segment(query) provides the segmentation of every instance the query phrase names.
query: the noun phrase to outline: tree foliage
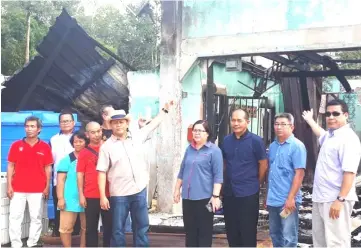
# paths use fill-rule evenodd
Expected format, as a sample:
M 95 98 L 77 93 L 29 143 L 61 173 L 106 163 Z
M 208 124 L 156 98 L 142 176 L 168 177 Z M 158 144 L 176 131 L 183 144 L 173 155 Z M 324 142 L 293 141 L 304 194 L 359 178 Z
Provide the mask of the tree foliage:
M 123 60 L 127 62 L 137 69 L 152 69 L 159 65 L 159 44 L 158 44 L 160 33 L 159 2 L 156 1 L 152 18 L 146 15 L 139 16 L 135 16 L 132 11 L 126 11 L 122 13 L 117 9 L 110 5 L 102 5 L 98 7 L 93 15 L 88 15 L 85 10 L 84 6 L 80 2 L 72 1 L 67 2 L 59 1 L 44 0 L 42 1 L 2 1 L 1 10 L 1 73 L 4 75 L 11 75 L 16 71 L 23 67 L 25 60 L 26 30 L 26 15 L 31 12 L 30 45 L 30 57 L 37 55 L 36 47 L 47 33 L 50 26 L 54 24 L 56 18 L 61 12 L 61 8 L 66 8 L 70 15 L 77 19 L 78 23 L 86 30 L 89 35 L 120 56 Z M 89 4 L 93 4 L 92 0 L 88 0 Z

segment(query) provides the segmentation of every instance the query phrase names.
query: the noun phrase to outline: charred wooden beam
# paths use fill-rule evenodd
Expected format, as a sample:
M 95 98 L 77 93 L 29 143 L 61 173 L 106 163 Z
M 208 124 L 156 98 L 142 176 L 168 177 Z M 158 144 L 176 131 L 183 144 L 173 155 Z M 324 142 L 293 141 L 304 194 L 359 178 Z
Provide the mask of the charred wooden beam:
M 301 93 L 301 98 L 304 111 L 305 110 L 309 110 L 311 109 L 310 104 L 308 92 L 307 85 L 307 77 L 303 76 L 299 78 Z
M 341 63 L 361 63 L 361 59 L 333 59 L 334 62 Z
M 345 76 L 346 75 L 341 74 L 337 74 L 336 77 L 342 85 L 346 91 L 347 92 L 351 92 L 352 89 L 348 81 Z M 325 65 L 331 69 L 331 70 L 336 71 L 340 71 L 339 67 L 338 66 L 330 57 L 324 56 L 324 65 Z
M 361 69 L 345 69 L 343 70 L 337 70 L 339 71 L 334 70 L 314 71 L 306 71 L 288 72 L 284 72 L 282 71 L 273 73 L 276 78 L 291 77 L 299 77 L 303 76 L 310 77 L 325 77 L 341 75 L 348 76 L 360 76 L 361 74 Z
M 207 79 L 206 98 L 206 118 L 210 126 L 213 127 L 214 123 L 215 116 L 214 109 L 214 97 L 215 99 L 214 92 L 215 94 L 214 88 L 214 84 L 213 67 L 213 63 L 207 67 Z
M 262 55 L 262 57 L 267 58 L 267 59 L 275 61 L 280 63 L 287 67 L 294 69 L 301 70 L 299 71 L 304 71 L 308 70 L 306 66 L 307 65 L 303 65 L 291 60 L 285 58 L 280 55 L 272 54 L 265 54 L 267 55 Z
M 65 33 L 62 37 L 60 41 L 56 46 L 54 50 L 51 54 L 46 60 L 45 58 L 45 64 L 44 66 L 39 72 L 35 79 L 22 99 L 17 107 L 17 111 L 21 110 L 25 105 L 28 102 L 29 98 L 38 85 L 44 80 L 44 78 L 56 59 L 69 35 L 75 24 L 71 23 L 67 28 Z
M 101 68 L 96 71 L 92 76 L 92 77 L 87 80 L 82 86 L 80 89 L 76 90 L 73 96 L 73 98 L 74 100 L 83 93 L 87 89 L 103 76 L 109 69 L 109 68 L 115 64 L 115 60 L 114 59 L 110 59 L 103 64 Z

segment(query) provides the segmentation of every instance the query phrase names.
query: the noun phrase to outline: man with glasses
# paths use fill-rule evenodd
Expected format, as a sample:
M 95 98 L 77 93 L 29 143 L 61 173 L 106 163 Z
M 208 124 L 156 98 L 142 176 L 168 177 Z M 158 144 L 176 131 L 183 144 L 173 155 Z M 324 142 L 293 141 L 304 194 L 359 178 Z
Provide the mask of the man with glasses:
M 298 233 L 299 219 L 298 217 L 299 207 L 302 201 L 301 187 L 305 172 L 307 155 L 306 149 L 303 143 L 293 135 L 294 125 L 294 117 L 289 113 L 276 114 L 274 126 L 276 137 L 275 141 L 270 146 L 268 155 L 270 168 L 268 176 L 267 209 L 269 212 L 269 229 L 273 247 L 297 247 L 298 239 Z
M 52 191 L 54 207 L 55 216 L 54 223 L 53 236 L 60 236 L 59 230 L 59 226 L 60 212 L 57 207 L 58 200 L 56 190 L 57 180 L 57 176 L 56 169 L 59 162 L 63 158 L 73 151 L 74 149 L 70 142 L 70 139 L 73 133 L 75 124 L 74 117 L 72 113 L 67 111 L 62 111 L 59 115 L 60 132 L 54 135 L 50 140 L 50 144 L 52 152 L 54 162 L 53 171 L 53 187 Z M 79 232 L 80 228 L 79 223 L 75 227 L 75 232 Z
M 351 247 L 351 216 L 354 203 L 358 200 L 355 187 L 355 179 L 361 156 L 361 146 L 359 138 L 351 128 L 347 122 L 349 116 L 348 107 L 344 101 L 336 99 L 327 103 L 326 108 L 326 119 L 328 130 L 326 131 L 319 126 L 313 119 L 313 111 L 303 111 L 303 117 L 310 126 L 317 137 L 321 147 L 317 161 L 314 179 L 312 201 L 313 199 L 312 220 L 313 243 L 314 247 Z
M 222 149 L 225 167 L 223 191 L 224 199 L 224 210 L 225 224 L 228 242 L 230 247 L 257 247 L 257 228 L 259 212 L 259 189 L 264 180 L 268 166 L 265 146 L 262 138 L 248 131 L 249 117 L 249 113 L 245 110 L 241 109 L 237 109 L 232 112 L 231 119 L 231 125 L 233 133 L 225 137 L 222 145 Z

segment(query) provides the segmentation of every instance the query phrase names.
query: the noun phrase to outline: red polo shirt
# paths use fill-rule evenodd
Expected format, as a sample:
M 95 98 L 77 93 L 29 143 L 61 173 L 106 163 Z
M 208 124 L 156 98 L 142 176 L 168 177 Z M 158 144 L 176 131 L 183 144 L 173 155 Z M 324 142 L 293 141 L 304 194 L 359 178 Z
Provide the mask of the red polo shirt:
M 84 173 L 84 196 L 87 198 L 100 198 L 100 194 L 98 184 L 98 172 L 96 169 L 97 164 L 98 156 L 93 153 L 87 149 L 85 148 L 80 151 L 78 158 L 77 167 L 77 172 L 81 172 Z M 100 146 L 95 146 L 89 145 L 89 147 L 96 151 L 98 154 L 99 152 Z M 108 197 L 110 196 L 108 182 L 106 182 L 106 196 Z
M 50 146 L 46 143 L 39 139 L 39 140 L 34 146 L 30 146 L 25 140 L 25 139 L 14 142 L 9 150 L 8 161 L 14 163 L 14 173 L 12 181 L 12 185 L 14 192 L 25 193 L 42 193 L 46 186 L 46 178 L 45 167 L 53 164 L 53 160 Z

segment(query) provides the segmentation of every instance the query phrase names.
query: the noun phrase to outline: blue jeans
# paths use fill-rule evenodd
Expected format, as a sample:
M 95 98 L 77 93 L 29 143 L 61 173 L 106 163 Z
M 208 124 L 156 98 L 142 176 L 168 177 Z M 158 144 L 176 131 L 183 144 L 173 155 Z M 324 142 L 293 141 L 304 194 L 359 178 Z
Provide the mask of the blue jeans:
M 272 239 L 273 247 L 297 247 L 298 239 L 298 233 L 299 219 L 298 215 L 299 209 L 299 205 L 300 204 L 296 203 L 296 210 L 290 214 L 287 218 L 282 218 L 280 215 L 284 207 L 277 207 L 267 206 L 269 214 L 269 228 L 271 239 Z
M 127 196 L 111 197 L 111 207 L 113 219 L 112 234 L 111 243 L 111 247 L 125 247 L 126 245 L 125 233 L 127 218 L 130 211 L 132 221 L 133 233 L 133 247 L 148 247 L 149 245 L 148 235 L 149 223 L 147 202 L 146 195 L 146 188 L 140 192 L 136 194 Z

